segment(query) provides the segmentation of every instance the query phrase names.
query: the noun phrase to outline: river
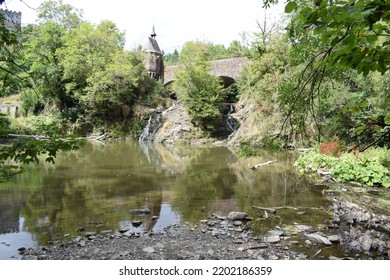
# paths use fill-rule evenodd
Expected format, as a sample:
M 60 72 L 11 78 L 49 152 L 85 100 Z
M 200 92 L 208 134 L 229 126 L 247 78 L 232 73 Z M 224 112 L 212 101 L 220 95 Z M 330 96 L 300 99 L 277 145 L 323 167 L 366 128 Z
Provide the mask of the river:
M 60 154 L 55 165 L 43 162 L 27 167 L 26 171 L 14 181 L 0 184 L 0 259 L 20 259 L 17 249 L 22 247 L 45 246 L 91 232 L 102 233 L 119 231 L 123 229 L 134 231 L 158 231 L 172 224 L 188 223 L 195 224 L 215 213 L 226 215 L 231 211 L 244 211 L 254 218 L 260 217 L 259 210 L 252 209 L 252 205 L 264 207 L 290 206 L 326 208 L 331 204 L 321 193 L 319 189 L 309 185 L 302 179 L 298 177 L 292 165 L 296 155 L 289 153 L 272 154 L 267 152 L 256 158 L 244 159 L 238 157 L 226 147 L 217 147 L 163 146 L 150 143 L 126 142 L 110 142 L 105 144 L 90 143 L 78 151 Z M 294 210 L 278 212 L 279 218 L 266 220 L 253 226 L 253 231 L 265 232 L 278 224 L 295 222 L 308 225 L 318 225 L 328 218 L 326 211 L 308 211 L 304 214 L 298 216 Z M 150 208 L 150 215 L 137 215 L 129 213 L 130 209 Z M 274 163 L 252 171 L 251 165 L 276 159 Z M 137 227 L 131 223 L 135 220 L 139 220 L 143 223 Z

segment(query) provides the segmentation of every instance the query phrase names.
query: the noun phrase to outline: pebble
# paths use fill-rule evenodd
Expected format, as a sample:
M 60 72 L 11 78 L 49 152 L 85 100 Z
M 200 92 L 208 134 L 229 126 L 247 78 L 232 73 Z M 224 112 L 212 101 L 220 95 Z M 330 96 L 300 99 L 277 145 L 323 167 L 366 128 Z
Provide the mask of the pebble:
M 234 221 L 233 224 L 235 226 L 242 226 L 243 223 L 240 221 Z
M 146 247 L 142 249 L 144 252 L 149 253 L 154 253 L 155 251 L 156 250 L 152 247 Z

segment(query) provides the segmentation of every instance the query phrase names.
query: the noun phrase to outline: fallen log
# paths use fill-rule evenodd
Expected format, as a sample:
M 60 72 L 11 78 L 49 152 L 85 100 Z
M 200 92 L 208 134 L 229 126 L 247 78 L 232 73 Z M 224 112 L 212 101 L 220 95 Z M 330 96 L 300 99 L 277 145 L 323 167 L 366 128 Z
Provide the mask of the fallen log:
M 250 168 L 253 170 L 255 170 L 265 165 L 271 164 L 275 162 L 276 162 L 276 160 L 272 160 L 270 161 L 269 161 L 255 165 Z
M 39 140 L 44 140 L 51 139 L 47 136 L 41 135 L 31 135 L 15 134 L 8 134 L 8 137 L 13 138 L 19 138 L 17 139 L 24 138 L 33 138 Z
M 323 210 L 325 209 L 314 207 L 295 207 L 289 206 L 271 207 L 267 208 L 258 206 L 252 206 L 253 209 L 255 209 L 269 212 L 270 213 L 275 214 L 277 210 L 283 210 L 288 209 L 297 211 L 302 210 Z
M 276 209 L 272 208 L 267 208 L 256 206 L 252 206 L 252 208 L 265 211 L 266 212 L 272 213 L 272 214 L 276 213 Z

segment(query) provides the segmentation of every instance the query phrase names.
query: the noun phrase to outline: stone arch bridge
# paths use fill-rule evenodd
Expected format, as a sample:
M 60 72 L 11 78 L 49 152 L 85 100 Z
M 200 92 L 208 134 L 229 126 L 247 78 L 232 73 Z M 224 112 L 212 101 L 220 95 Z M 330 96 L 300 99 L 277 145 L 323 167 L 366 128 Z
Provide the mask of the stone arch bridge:
M 217 60 L 211 61 L 211 67 L 210 74 L 216 76 L 220 77 L 225 86 L 226 87 L 234 83 L 235 81 L 240 75 L 245 67 L 249 64 L 249 59 L 241 57 L 239 58 L 233 58 Z M 164 74 L 164 85 L 166 86 L 170 84 L 175 81 L 174 71 L 179 65 L 174 65 L 165 67 Z

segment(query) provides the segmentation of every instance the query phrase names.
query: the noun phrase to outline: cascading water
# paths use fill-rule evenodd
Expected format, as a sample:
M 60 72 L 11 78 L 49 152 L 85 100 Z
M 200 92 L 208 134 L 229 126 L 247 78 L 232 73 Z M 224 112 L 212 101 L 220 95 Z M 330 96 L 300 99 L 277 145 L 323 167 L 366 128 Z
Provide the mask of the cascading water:
M 231 138 L 237 130 L 238 129 L 237 124 L 232 115 L 235 111 L 234 106 L 233 104 L 230 104 L 230 106 L 229 110 L 227 114 L 226 120 L 226 124 L 230 131 L 232 131 L 232 133 L 228 136 L 227 141 L 231 139 Z
M 139 138 L 139 142 L 149 142 L 153 141 L 154 136 L 157 131 L 161 126 L 161 113 L 156 113 L 158 114 L 151 115 L 148 120 L 147 124 L 144 129 Z

